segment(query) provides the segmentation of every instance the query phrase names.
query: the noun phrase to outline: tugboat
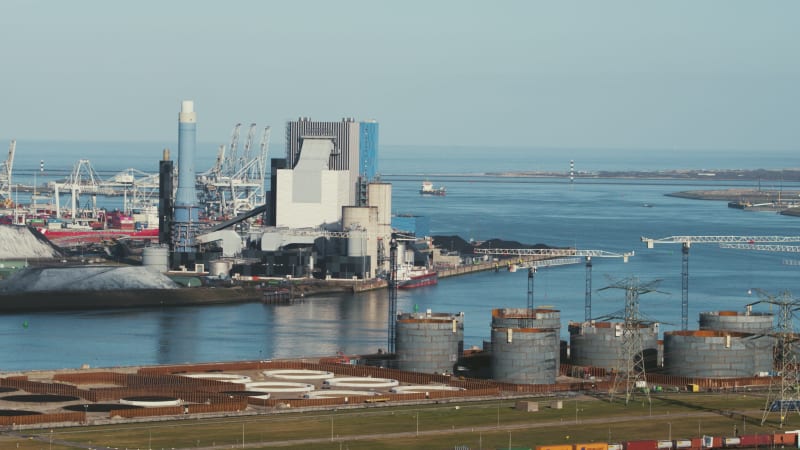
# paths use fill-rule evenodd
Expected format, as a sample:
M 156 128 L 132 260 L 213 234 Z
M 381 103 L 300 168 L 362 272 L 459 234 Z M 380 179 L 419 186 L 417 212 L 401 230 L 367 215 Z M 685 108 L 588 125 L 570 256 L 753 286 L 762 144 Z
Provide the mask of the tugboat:
M 427 181 L 423 181 L 420 190 L 420 195 L 429 195 L 442 196 L 446 195 L 446 189 L 444 186 L 438 187 L 434 187 L 432 182 Z

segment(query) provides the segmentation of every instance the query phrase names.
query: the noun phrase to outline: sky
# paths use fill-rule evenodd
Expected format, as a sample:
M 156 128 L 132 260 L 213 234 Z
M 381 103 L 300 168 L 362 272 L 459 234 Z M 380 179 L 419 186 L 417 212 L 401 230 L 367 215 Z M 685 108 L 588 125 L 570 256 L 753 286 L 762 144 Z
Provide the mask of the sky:
M 235 122 L 273 126 L 272 144 L 283 142 L 285 122 L 304 116 L 324 122 L 349 117 L 379 120 L 381 145 L 474 146 L 552 148 L 679 149 L 717 149 L 729 151 L 790 150 L 800 147 L 800 2 L 720 0 L 620 1 L 541 1 L 409 0 L 384 2 L 371 0 L 241 1 L 215 2 L 138 0 L 134 2 L 3 0 L 0 4 L 0 136 L 1 140 L 144 141 L 176 141 L 180 100 L 193 99 L 198 116 L 198 141 L 228 143 Z

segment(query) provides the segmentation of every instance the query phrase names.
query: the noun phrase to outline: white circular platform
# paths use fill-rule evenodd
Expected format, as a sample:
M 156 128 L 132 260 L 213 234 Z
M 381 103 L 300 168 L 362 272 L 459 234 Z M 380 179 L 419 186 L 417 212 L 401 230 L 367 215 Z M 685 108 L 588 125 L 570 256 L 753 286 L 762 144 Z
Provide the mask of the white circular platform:
M 162 400 L 156 401 L 138 400 L 134 400 L 120 399 L 118 403 L 125 405 L 130 405 L 144 407 L 158 407 L 175 406 L 179 406 L 182 404 L 182 400 L 178 399 L 174 400 Z
M 331 372 L 323 371 L 300 369 L 281 369 L 277 370 L 272 370 L 262 371 L 262 374 L 267 377 L 292 380 L 321 380 L 333 378 L 336 375 Z
M 288 382 L 253 382 L 246 385 L 247 390 L 259 392 L 280 393 L 292 393 L 309 392 L 314 390 L 315 386 L 311 384 Z
M 248 398 L 255 399 L 266 400 L 270 399 L 271 395 L 272 394 L 268 393 L 268 392 L 262 395 L 247 395 Z
M 465 390 L 464 388 L 442 385 L 431 385 L 427 386 L 423 385 L 416 385 L 414 386 L 398 386 L 391 389 L 390 388 L 390 392 L 400 394 L 421 393 L 433 391 L 460 391 Z
M 304 398 L 309 399 L 337 398 L 351 396 L 373 396 L 378 393 L 367 391 L 341 390 L 326 390 L 324 391 L 318 391 L 310 392 L 304 395 Z
M 197 379 L 207 379 L 225 382 L 238 383 L 249 383 L 252 381 L 251 377 L 244 375 L 237 374 L 215 373 L 199 373 L 197 374 L 180 374 L 180 376 Z
M 323 388 L 332 387 L 360 388 L 364 389 L 389 388 L 399 386 L 399 382 L 393 379 L 361 377 L 343 377 L 330 379 L 323 382 Z

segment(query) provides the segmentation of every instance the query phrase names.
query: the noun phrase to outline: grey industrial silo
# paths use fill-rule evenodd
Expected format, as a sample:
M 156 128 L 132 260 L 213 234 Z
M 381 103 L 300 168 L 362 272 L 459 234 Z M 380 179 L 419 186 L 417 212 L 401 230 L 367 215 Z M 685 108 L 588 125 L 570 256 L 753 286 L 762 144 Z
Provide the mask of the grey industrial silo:
M 765 335 L 728 331 L 700 330 L 698 331 L 674 331 L 664 333 L 664 370 L 665 374 L 692 377 L 713 378 L 751 377 L 771 370 L 773 358 L 772 339 Z
M 402 313 L 398 315 L 396 325 L 396 357 L 398 369 L 402 370 L 426 373 L 453 373 L 456 363 L 463 352 L 464 326 L 464 314 L 433 313 L 428 310 L 428 312 Z
M 492 311 L 491 350 L 491 357 L 493 378 L 497 381 L 519 384 L 554 384 L 559 371 L 560 359 L 560 312 L 552 309 L 496 309 Z
M 570 360 L 573 365 L 603 368 L 607 370 L 616 370 L 624 366 L 625 356 L 623 350 L 623 340 L 624 322 L 602 322 L 588 321 L 586 322 L 571 322 L 568 326 L 570 337 Z M 645 369 L 648 372 L 656 369 L 658 362 L 658 342 L 659 326 L 656 322 L 650 325 L 640 324 L 637 329 L 642 346 L 635 358 L 643 360 Z

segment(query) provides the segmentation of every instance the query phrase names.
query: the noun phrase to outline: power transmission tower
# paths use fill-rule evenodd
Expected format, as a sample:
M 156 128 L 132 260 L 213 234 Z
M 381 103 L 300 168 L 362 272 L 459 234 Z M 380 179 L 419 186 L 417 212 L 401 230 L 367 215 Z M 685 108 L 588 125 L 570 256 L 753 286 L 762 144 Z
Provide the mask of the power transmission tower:
M 643 338 L 641 330 L 653 322 L 644 318 L 639 311 L 639 297 L 643 294 L 658 292 L 654 287 L 662 280 L 655 280 L 641 285 L 636 277 L 619 281 L 599 290 L 614 289 L 621 289 L 625 291 L 625 305 L 622 314 L 623 325 L 622 332 L 622 340 L 619 352 L 618 367 L 615 374 L 614 385 L 610 394 L 612 401 L 624 383 L 625 389 L 625 401 L 626 405 L 634 398 L 637 390 L 643 392 L 649 405 L 651 401 L 646 384 L 646 377 Z
M 795 411 L 800 414 L 800 385 L 798 378 L 797 358 L 792 346 L 798 338 L 793 328 L 793 320 L 794 312 L 800 309 L 800 300 L 791 298 L 789 292 L 784 292 L 779 298 L 759 292 L 763 299 L 748 306 L 760 303 L 765 303 L 778 306 L 779 311 L 776 338 L 776 348 L 774 366 L 778 371 L 779 385 L 776 385 L 774 376 L 771 383 L 761 423 L 763 426 L 771 412 L 780 412 L 780 429 L 785 424 L 789 411 Z
M 397 271 L 398 245 L 396 238 L 392 238 L 390 245 L 390 270 L 388 287 L 389 291 L 388 326 L 388 336 L 387 349 L 389 354 L 394 354 L 396 350 L 395 346 L 396 342 L 397 301 L 397 292 L 398 288 Z

